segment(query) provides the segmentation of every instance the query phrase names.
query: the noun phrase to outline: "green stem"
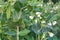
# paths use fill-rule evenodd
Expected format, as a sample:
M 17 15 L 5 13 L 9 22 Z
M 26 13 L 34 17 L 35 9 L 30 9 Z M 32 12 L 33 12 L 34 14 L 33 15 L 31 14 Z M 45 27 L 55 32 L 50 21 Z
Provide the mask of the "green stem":
M 17 40 L 19 40 L 19 26 L 15 26 L 17 27 Z
M 36 35 L 36 40 L 37 40 L 37 33 Z
M 40 35 L 38 35 L 38 40 L 40 40 Z

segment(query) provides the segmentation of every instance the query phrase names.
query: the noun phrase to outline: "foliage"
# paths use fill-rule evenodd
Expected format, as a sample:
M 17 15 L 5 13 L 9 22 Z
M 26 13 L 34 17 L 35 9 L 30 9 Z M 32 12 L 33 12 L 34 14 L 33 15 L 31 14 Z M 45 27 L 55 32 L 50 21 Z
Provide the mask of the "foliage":
M 60 34 L 59 36 L 60 31 L 59 27 L 60 29 L 60 1 L 58 0 L 53 1 L 55 0 L 47 0 L 49 1 L 45 0 L 0 0 L 0 40 L 60 40 Z

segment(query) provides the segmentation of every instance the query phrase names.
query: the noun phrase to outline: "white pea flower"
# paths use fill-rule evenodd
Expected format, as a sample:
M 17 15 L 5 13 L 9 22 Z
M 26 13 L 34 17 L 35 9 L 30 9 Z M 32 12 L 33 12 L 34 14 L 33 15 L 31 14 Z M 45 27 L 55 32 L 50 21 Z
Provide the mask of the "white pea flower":
M 56 6 L 56 10 L 57 9 L 60 7 Z
M 46 23 L 46 21 L 41 21 L 41 23 Z
M 47 35 L 43 34 L 42 38 L 46 38 L 44 37 Z
M 33 19 L 35 17 L 33 16 L 29 16 L 30 19 Z
M 50 32 L 49 31 L 49 36 L 52 37 L 54 36 L 54 33 Z
M 57 6 L 52 8 L 54 9 L 55 10 L 56 10 L 60 7 Z
M 56 25 L 57 23 L 57 21 L 53 21 L 53 23 L 51 24 Z
M 41 8 L 43 5 L 44 4 L 40 4 Z
M 52 23 L 50 22 L 47 24 L 50 26 L 52 26 Z
M 42 7 L 44 5 L 41 4 L 36 5 Z
M 49 2 L 47 4 L 49 5 L 53 3 Z
M 40 12 L 36 12 L 36 15 L 40 15 L 42 13 Z
M 37 17 L 40 17 L 40 15 L 37 15 Z
M 41 15 L 40 18 L 41 19 L 42 19 Z
M 36 12 L 37 17 L 40 17 L 41 13 L 42 12 Z
M 24 9 L 27 10 L 29 9 Z
M 51 11 L 51 13 L 55 11 L 51 10 L 50 13 Z
M 36 18 L 35 23 L 37 23 L 37 19 Z

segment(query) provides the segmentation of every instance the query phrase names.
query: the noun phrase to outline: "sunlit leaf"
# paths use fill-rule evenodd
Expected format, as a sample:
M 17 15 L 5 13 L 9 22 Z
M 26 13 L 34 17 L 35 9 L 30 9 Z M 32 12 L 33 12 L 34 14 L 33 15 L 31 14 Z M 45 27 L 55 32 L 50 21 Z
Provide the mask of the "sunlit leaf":
M 30 34 L 30 30 L 26 29 L 22 30 L 19 32 L 20 37 L 21 36 L 24 36 L 28 34 L 29 32 Z
M 8 6 L 6 11 L 6 15 L 7 19 L 9 19 L 11 15 L 11 8 L 12 7 Z

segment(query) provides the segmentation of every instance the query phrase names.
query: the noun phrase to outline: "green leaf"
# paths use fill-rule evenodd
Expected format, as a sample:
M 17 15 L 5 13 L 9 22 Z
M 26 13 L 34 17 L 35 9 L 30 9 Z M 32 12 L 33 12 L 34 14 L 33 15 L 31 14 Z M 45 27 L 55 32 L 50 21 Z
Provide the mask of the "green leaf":
M 48 37 L 48 40 L 57 40 L 59 39 L 55 36 L 53 37 Z
M 39 6 L 37 5 L 41 6 L 38 4 L 42 4 L 42 1 L 41 0 L 37 1 L 39 0 L 31 0 L 27 2 L 29 3 L 28 4 L 31 6 Z
M 53 21 L 58 19 L 59 16 L 60 18 L 60 14 L 55 14 L 55 15 L 51 17 L 49 21 Z
M 1 26 L 1 20 L 0 23 L 0 33 L 2 33 Z
M 23 20 L 21 18 L 19 21 L 19 25 L 21 29 L 24 29 L 25 28 L 25 24 Z
M 8 31 L 10 32 L 6 32 L 4 33 L 11 36 L 15 36 L 17 34 L 13 31 Z
M 14 8 L 18 13 L 20 10 L 23 6 L 19 1 L 16 1 L 14 5 Z
M 27 3 L 27 0 L 18 0 L 23 4 Z
M 22 30 L 19 32 L 20 37 L 21 36 L 24 36 L 28 34 L 29 32 L 30 34 L 30 30 L 26 29 Z
M 9 19 L 11 15 L 11 8 L 12 7 L 8 6 L 6 11 L 6 15 L 7 19 Z
M 25 38 L 28 40 L 34 40 L 34 37 L 32 36 L 26 36 Z
M 54 35 L 53 40 L 57 40 L 59 39 L 55 36 Z
M 31 30 L 35 32 L 33 33 L 40 34 L 41 33 L 40 30 L 41 26 L 40 28 L 40 23 L 35 24 L 37 23 L 34 24 L 32 25 Z
M 19 20 L 21 17 L 22 12 L 21 11 L 19 12 L 13 11 L 12 17 L 13 21 L 14 22 L 20 21 Z

